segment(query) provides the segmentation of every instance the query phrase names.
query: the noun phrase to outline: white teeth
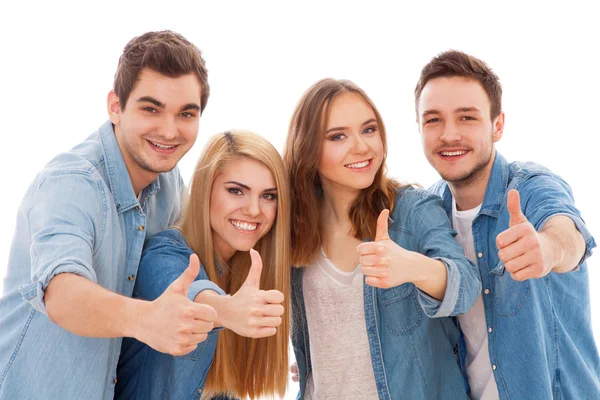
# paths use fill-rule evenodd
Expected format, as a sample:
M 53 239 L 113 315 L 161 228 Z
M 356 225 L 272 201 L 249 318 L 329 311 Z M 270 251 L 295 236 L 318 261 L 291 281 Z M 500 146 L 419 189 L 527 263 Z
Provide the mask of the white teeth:
M 466 151 L 456 151 L 452 152 L 442 152 L 440 153 L 444 156 L 459 156 L 464 154 L 468 152 Z
M 250 231 L 255 231 L 257 227 L 257 224 L 255 224 L 244 222 L 232 220 L 229 221 L 237 228 L 241 230 L 247 231 L 252 232 Z
M 151 144 L 161 149 L 170 149 L 175 147 L 174 145 L 172 146 L 167 146 L 163 145 L 150 141 Z
M 366 167 L 369 163 L 369 160 L 365 161 L 356 163 L 348 164 L 347 163 L 346 167 L 351 168 L 356 168 L 354 169 L 362 168 Z

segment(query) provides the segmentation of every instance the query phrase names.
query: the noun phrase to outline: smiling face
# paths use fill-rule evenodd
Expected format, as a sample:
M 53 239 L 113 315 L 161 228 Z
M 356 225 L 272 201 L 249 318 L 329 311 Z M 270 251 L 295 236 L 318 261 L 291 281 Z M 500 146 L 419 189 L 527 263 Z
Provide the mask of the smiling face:
M 200 112 L 201 87 L 197 77 L 193 74 L 184 75 L 177 78 L 171 78 L 149 69 L 145 69 L 140 72 L 139 78 L 123 108 L 114 92 L 109 93 L 108 105 L 111 122 L 115 125 L 115 134 L 136 192 L 154 180 L 159 173 L 170 171 L 194 144 L 198 133 Z
M 228 161 L 220 173 L 216 176 L 211 190 L 210 211 L 210 222 L 213 234 L 213 240 L 218 253 L 222 259 L 227 260 L 237 251 L 248 251 L 272 228 L 277 212 L 277 188 L 274 177 L 268 168 L 263 163 L 245 157 Z
M 443 179 L 456 186 L 465 186 L 489 175 L 493 163 L 494 145 L 502 136 L 504 123 L 504 114 L 500 113 L 492 122 L 490 115 L 490 102 L 481 84 L 475 80 L 461 77 L 440 77 L 428 81 L 422 91 L 418 106 L 419 120 L 419 128 L 422 135 L 423 148 L 429 163 L 433 166 Z
M 360 95 L 350 92 L 344 92 L 331 101 L 330 113 L 327 120 L 320 159 L 318 163 L 318 171 L 323 189 L 326 193 L 332 190 L 358 191 L 367 188 L 372 184 L 376 174 L 382 164 L 384 149 L 375 113 L 369 105 Z

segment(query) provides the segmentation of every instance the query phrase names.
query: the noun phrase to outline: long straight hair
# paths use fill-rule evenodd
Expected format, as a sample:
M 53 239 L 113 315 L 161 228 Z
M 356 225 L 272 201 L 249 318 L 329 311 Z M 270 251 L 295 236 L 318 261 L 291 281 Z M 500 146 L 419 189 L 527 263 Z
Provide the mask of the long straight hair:
M 329 117 L 331 104 L 336 97 L 344 93 L 354 93 L 361 97 L 372 109 L 375 114 L 383 146 L 383 157 L 382 164 L 370 186 L 362 190 L 350 207 L 349 214 L 354 236 L 359 239 L 375 238 L 376 222 L 380 212 L 387 207 L 392 213 L 398 188 L 402 185 L 387 177 L 385 162 L 387 154 L 387 145 L 385 127 L 380 114 L 374 104 L 364 91 L 351 81 L 327 78 L 317 82 L 306 91 L 296 107 L 291 120 L 283 157 L 290 181 L 292 204 L 292 223 L 294 227 L 292 234 L 292 263 L 296 266 L 304 266 L 313 262 L 318 251 L 322 245 L 320 214 L 322 195 L 322 189 L 318 171 L 318 164 L 321 157 L 327 121 Z
M 241 288 L 248 274 L 251 262 L 248 252 L 236 252 L 227 264 L 231 272 L 227 281 L 221 278 L 218 267 L 225 264 L 215 250 L 210 221 L 210 201 L 213 183 L 216 177 L 230 161 L 246 158 L 261 162 L 271 171 L 277 186 L 277 213 L 274 225 L 254 246 L 264 261 L 259 289 L 268 290 L 275 289 L 281 291 L 284 296 L 282 322 L 274 336 L 257 339 L 240 336 L 228 329 L 219 331 L 215 357 L 206 380 L 205 393 L 224 393 L 242 398 L 256 398 L 262 396 L 284 395 L 288 376 L 288 353 L 290 274 L 290 213 L 289 188 L 283 162 L 277 150 L 265 139 L 249 132 L 235 131 L 216 135 L 207 144 L 197 165 L 188 194 L 181 221 L 178 226 L 190 248 L 197 254 L 210 280 L 216 283 L 227 293 L 234 294 Z

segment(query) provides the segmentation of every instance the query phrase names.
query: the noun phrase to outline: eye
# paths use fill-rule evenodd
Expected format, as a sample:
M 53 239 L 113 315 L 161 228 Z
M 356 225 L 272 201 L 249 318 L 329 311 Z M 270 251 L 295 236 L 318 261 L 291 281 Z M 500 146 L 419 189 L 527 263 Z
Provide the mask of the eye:
M 275 193 L 265 193 L 261 196 L 265 199 L 269 201 L 272 201 L 277 199 L 277 194 Z
M 426 119 L 425 124 L 429 124 L 439 122 L 439 118 L 432 118 L 427 120 Z
M 346 136 L 344 134 L 340 133 L 329 137 L 329 140 L 332 141 L 339 141 L 345 138 Z
M 470 116 L 462 116 L 460 119 L 464 121 L 475 121 L 476 119 L 474 117 Z
M 363 130 L 363 134 L 369 134 L 373 133 L 377 131 L 377 127 L 375 126 L 371 126 L 369 127 L 368 127 Z
M 243 195 L 243 191 L 241 189 L 234 187 L 230 188 L 227 188 L 227 191 L 232 194 L 234 195 L 239 196 Z
M 145 111 L 149 113 L 156 113 L 159 111 L 157 110 L 153 107 L 147 106 L 149 107 L 145 107 L 144 106 L 143 111 Z
M 195 114 L 188 112 L 182 112 L 180 115 L 185 118 L 187 119 L 192 118 L 196 117 L 195 116 Z

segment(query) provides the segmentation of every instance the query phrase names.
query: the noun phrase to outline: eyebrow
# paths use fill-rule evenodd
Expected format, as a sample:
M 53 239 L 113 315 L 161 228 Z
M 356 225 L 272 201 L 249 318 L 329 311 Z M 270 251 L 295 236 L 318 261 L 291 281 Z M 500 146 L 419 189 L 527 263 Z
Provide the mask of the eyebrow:
M 329 133 L 333 131 L 337 131 L 346 129 L 346 127 L 335 127 L 328 129 L 325 133 L 325 134 Z M 361 126 L 365 126 L 365 125 L 378 121 L 374 118 L 372 118 L 362 123 Z
M 466 112 L 480 112 L 480 111 L 477 107 L 471 106 L 469 107 L 459 107 L 454 110 L 455 113 Z M 422 113 L 422 117 L 424 117 L 433 114 L 438 114 L 441 112 L 440 111 L 433 109 L 429 109 L 431 110 L 426 110 Z
M 223 183 L 228 184 L 234 184 L 239 186 L 245 189 L 250 191 L 251 189 L 250 187 L 246 185 L 236 181 L 228 181 Z M 263 190 L 263 192 L 268 192 L 277 191 L 277 188 L 270 188 Z
M 140 97 L 137 101 L 138 103 L 147 102 L 151 103 L 160 108 L 163 109 L 167 106 L 166 105 L 158 100 L 150 96 L 142 96 L 144 97 Z M 189 103 L 181 107 L 180 111 L 195 110 L 200 110 L 200 106 L 197 104 L 193 103 Z

